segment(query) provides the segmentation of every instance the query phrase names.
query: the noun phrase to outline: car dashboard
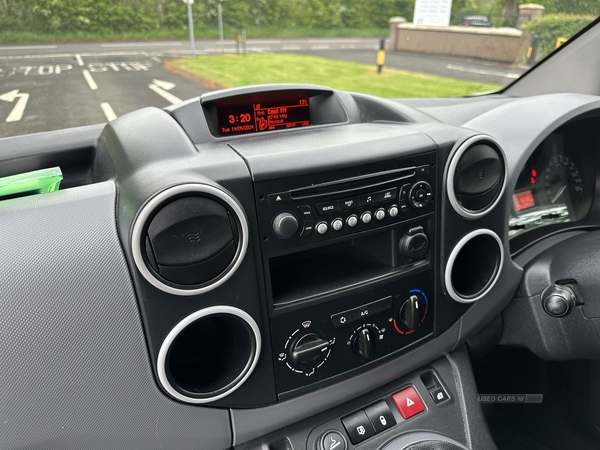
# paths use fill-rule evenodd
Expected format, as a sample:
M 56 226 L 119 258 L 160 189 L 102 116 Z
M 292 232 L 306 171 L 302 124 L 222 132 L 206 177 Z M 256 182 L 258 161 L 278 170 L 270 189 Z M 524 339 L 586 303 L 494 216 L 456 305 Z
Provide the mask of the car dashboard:
M 534 283 L 527 269 L 549 247 L 542 244 L 552 236 L 593 230 L 598 222 L 597 190 L 599 98 L 571 93 L 505 99 L 482 112 L 476 101 L 453 106 L 459 115 L 472 108 L 478 112 L 460 125 L 446 123 L 410 104 L 312 85 L 271 85 L 219 91 L 162 110 L 147 107 L 104 125 L 1 140 L 2 176 L 59 166 L 64 174 L 63 190 L 0 201 L 0 225 L 8 238 L 0 244 L 4 270 L 0 271 L 2 374 L 2 448 L 267 448 L 271 450 L 404 448 L 424 440 L 450 442 L 458 448 L 494 448 L 475 395 L 476 387 L 464 344 L 490 325 L 515 297 L 537 298 L 557 278 L 546 273 Z M 531 309 L 507 319 L 505 340 L 551 355 L 541 332 L 524 337 L 519 330 L 541 311 Z

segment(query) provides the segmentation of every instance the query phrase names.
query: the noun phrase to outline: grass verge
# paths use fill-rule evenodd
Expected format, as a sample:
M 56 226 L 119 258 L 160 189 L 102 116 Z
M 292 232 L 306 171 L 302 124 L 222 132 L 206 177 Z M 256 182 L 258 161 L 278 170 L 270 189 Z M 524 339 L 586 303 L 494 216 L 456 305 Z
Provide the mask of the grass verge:
M 175 30 L 158 29 L 150 31 L 109 32 L 104 33 L 72 32 L 43 33 L 23 31 L 0 30 L 0 43 L 4 44 L 19 43 L 49 43 L 137 41 L 184 40 L 189 39 L 189 32 L 186 28 Z M 307 28 L 284 28 L 286 29 L 263 27 L 246 28 L 247 39 L 286 38 L 319 38 L 352 37 L 378 38 L 387 37 L 388 29 L 372 28 L 351 29 L 345 28 L 315 29 Z M 200 40 L 209 39 L 218 39 L 218 29 L 198 26 L 195 29 L 195 38 Z M 224 32 L 224 39 L 234 39 L 237 29 L 225 27 Z
M 377 74 L 376 67 L 362 64 L 301 55 L 279 54 L 251 54 L 246 56 L 234 55 L 202 56 L 195 59 L 181 59 L 173 61 L 173 65 L 203 79 L 211 80 L 223 87 L 234 87 L 254 84 L 277 83 L 304 83 L 328 86 L 340 90 L 360 92 L 388 98 L 463 96 L 498 89 L 500 86 L 441 77 L 393 69 L 385 68 L 382 74 Z

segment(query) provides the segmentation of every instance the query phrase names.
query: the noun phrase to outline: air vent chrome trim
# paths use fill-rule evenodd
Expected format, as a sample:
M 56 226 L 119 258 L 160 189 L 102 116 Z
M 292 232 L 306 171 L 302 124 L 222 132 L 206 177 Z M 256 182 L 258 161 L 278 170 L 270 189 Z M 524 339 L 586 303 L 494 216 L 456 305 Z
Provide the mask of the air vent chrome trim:
M 241 309 L 229 306 L 213 306 L 198 311 L 186 317 L 175 326 L 169 333 L 161 345 L 157 360 L 157 371 L 160 382 L 165 391 L 175 398 L 186 403 L 198 404 L 202 404 L 216 401 L 227 396 L 239 388 L 250 376 L 257 365 L 261 350 L 261 335 L 258 325 L 250 315 Z M 188 326 L 194 322 L 202 318 L 219 314 L 227 314 L 235 316 L 245 321 L 250 327 L 254 335 L 256 343 L 255 353 L 249 357 L 250 365 L 246 372 L 240 380 L 228 390 L 212 397 L 196 398 L 184 395 L 175 389 L 169 380 L 166 371 L 166 363 L 169 350 L 171 346 L 181 332 Z
M 455 211 L 461 216 L 468 219 L 474 219 L 481 218 L 493 209 L 498 204 L 504 193 L 507 182 L 507 166 L 505 153 L 499 143 L 494 139 L 486 135 L 477 135 L 470 138 L 463 142 L 454 153 L 450 156 L 450 162 L 446 176 L 446 187 L 449 201 Z M 481 210 L 473 211 L 463 207 L 459 202 L 454 189 L 454 176 L 459 162 L 463 154 L 474 145 L 480 143 L 490 143 L 499 150 L 504 165 L 503 182 L 500 190 L 495 200 L 487 207 Z
M 237 271 L 243 260 L 248 248 L 249 229 L 244 211 L 234 198 L 224 191 L 213 186 L 195 183 L 178 185 L 164 190 L 155 196 L 143 206 L 134 223 L 132 233 L 132 255 L 137 268 L 144 278 L 155 287 L 167 293 L 182 296 L 191 296 L 205 293 L 222 285 Z M 174 287 L 164 283 L 153 274 L 148 268 L 141 249 L 143 232 L 149 219 L 158 207 L 171 198 L 183 194 L 194 194 L 201 193 L 210 195 L 224 202 L 236 217 L 241 228 L 239 232 L 239 242 L 232 262 L 224 273 L 212 283 L 200 287 L 187 289 Z
M 504 262 L 504 247 L 502 241 L 496 233 L 488 229 L 477 229 L 469 233 L 459 240 L 454 247 L 446 264 L 444 280 L 448 295 L 457 302 L 466 304 L 475 302 L 483 297 L 490 292 L 497 282 L 500 276 Z M 452 281 L 452 271 L 456 259 L 459 253 L 468 242 L 474 238 L 483 235 L 487 235 L 492 237 L 497 243 L 499 247 L 500 257 L 497 270 L 493 279 L 484 290 L 474 297 L 467 298 L 460 295 L 454 289 Z

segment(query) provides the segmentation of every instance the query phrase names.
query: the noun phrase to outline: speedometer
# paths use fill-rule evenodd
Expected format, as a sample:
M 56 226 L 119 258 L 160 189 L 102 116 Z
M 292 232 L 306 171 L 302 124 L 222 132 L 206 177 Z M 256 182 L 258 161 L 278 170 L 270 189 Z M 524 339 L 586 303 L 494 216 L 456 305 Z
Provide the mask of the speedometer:
M 566 204 L 570 203 L 574 210 L 577 210 L 583 200 L 584 186 L 580 171 L 574 163 L 567 157 L 562 155 L 557 155 L 551 158 L 544 171 L 544 187 L 547 198 L 548 204 Z

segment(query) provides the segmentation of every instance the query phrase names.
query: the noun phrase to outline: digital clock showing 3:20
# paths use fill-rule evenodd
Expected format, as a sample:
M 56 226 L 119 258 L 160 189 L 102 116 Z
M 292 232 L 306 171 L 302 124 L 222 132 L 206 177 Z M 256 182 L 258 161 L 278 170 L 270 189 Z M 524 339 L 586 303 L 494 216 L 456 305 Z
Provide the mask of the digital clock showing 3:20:
M 285 92 L 274 95 L 274 93 L 244 96 L 217 102 L 216 107 L 219 129 L 219 136 L 225 136 L 287 129 L 310 126 L 310 110 L 308 97 L 305 92 Z

